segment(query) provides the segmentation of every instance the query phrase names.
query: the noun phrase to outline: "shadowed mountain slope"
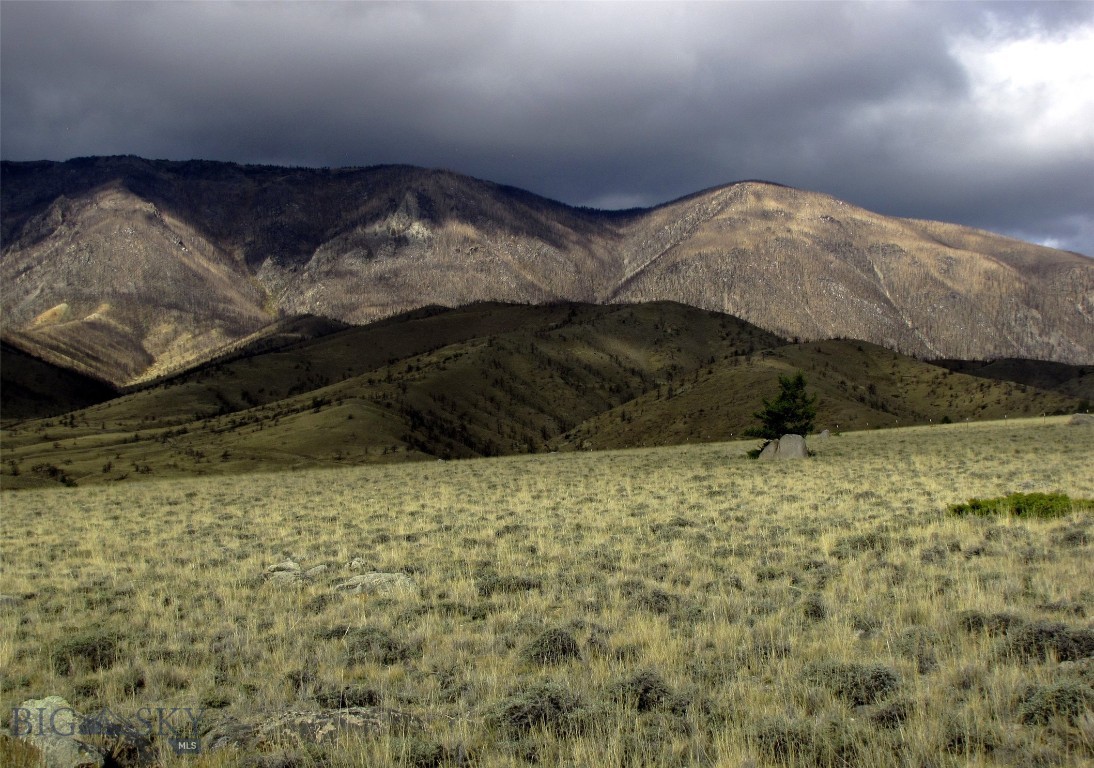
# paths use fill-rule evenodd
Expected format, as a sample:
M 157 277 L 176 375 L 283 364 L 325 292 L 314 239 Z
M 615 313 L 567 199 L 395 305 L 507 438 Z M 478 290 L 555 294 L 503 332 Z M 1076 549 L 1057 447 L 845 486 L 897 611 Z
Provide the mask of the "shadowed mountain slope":
M 2 380 L 0 387 L 0 421 L 7 423 L 59 415 L 115 398 L 119 393 L 106 383 L 68 368 L 56 366 L 5 342 L 0 344 L 0 373 Z
M 428 305 L 460 306 L 475 302 L 639 302 L 669 300 L 732 314 L 788 338 L 860 338 L 917 356 L 984 359 L 1010 356 L 1084 363 L 1094 362 L 1094 264 L 1088 258 L 957 226 L 881 216 L 823 195 L 756 181 L 725 185 L 651 209 L 612 213 L 573 208 L 523 191 L 443 171 L 397 166 L 350 169 L 300 169 L 115 157 L 1 165 L 3 332 L 42 356 L 123 385 L 158 379 L 213 357 L 284 315 L 312 314 L 360 324 Z

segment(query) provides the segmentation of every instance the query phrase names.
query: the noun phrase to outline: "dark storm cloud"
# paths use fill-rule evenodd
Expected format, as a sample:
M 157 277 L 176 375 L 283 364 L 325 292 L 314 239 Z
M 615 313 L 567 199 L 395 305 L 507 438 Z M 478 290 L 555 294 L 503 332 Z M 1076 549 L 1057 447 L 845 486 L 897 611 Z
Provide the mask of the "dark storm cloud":
M 2 153 L 8 159 L 64 158 L 94 153 L 313 165 L 362 165 L 393 161 L 446 168 L 526 188 L 570 203 L 612 207 L 647 205 L 738 178 L 763 178 L 826 192 L 885 213 L 959 221 L 1094 254 L 1094 72 L 1075 52 L 1094 43 L 1094 4 L 565 3 L 319 3 L 7 3 L 0 4 Z

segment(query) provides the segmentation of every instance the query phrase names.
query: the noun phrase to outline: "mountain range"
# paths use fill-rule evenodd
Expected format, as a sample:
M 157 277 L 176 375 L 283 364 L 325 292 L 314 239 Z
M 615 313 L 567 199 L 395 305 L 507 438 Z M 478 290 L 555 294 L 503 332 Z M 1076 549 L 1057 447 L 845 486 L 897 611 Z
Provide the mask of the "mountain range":
M 334 169 L 286 168 L 201 161 L 175 162 L 124 156 L 83 158 L 62 162 L 4 162 L 0 168 L 2 327 L 6 347 L 121 388 L 156 381 L 286 333 L 298 316 L 322 317 L 337 324 L 363 324 L 428 306 L 457 307 L 477 302 L 627 304 L 668 301 L 731 315 L 786 340 L 857 339 L 914 357 L 971 360 L 1018 358 L 1085 364 L 1094 361 L 1094 259 L 951 224 L 881 216 L 829 196 L 759 181 L 730 183 L 648 209 L 608 212 L 571 207 L 530 193 L 445 171 L 399 166 Z

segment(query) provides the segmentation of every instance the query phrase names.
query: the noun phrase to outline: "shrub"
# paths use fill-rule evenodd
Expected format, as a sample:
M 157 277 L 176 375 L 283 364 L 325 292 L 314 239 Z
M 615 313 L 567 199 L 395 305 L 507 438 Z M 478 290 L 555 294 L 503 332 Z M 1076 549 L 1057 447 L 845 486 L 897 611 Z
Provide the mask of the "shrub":
M 899 686 L 899 678 L 895 671 L 885 665 L 867 665 L 856 663 L 830 662 L 814 665 L 807 674 L 809 680 L 830 690 L 834 695 L 855 706 L 874 704 L 897 690 Z
M 1008 633 L 1006 645 L 1008 651 L 1024 659 L 1037 660 L 1047 660 L 1051 653 L 1059 661 L 1074 661 L 1094 656 L 1094 629 L 1085 629 L 1073 628 L 1059 622 L 1039 621 L 1024 625 L 1012 632 Z
M 366 626 L 351 630 L 345 637 L 346 651 L 345 655 L 348 665 L 372 662 L 384 665 L 391 665 L 408 661 L 418 653 L 416 648 L 401 641 L 385 629 L 373 626 Z
M 672 691 L 657 671 L 652 669 L 647 669 L 639 671 L 620 681 L 614 686 L 617 697 L 628 703 L 633 703 L 639 712 L 646 712 L 662 706 L 672 698 Z
M 802 604 L 804 617 L 808 620 L 815 621 L 821 621 L 828 617 L 828 608 L 822 596 L 818 593 L 810 593 L 805 596 Z
M 1014 628 L 1020 627 L 1025 624 L 1025 620 L 1012 614 L 1003 612 L 989 614 L 976 610 L 967 610 L 958 614 L 958 623 L 967 632 L 985 632 L 989 634 L 1003 634 Z
M 574 636 L 567 630 L 560 628 L 551 628 L 543 632 L 529 643 L 523 650 L 521 655 L 523 659 L 529 662 L 541 664 L 557 664 L 570 659 L 580 657 L 580 647 Z
M 537 576 L 522 576 L 501 575 L 491 572 L 486 572 L 476 578 L 476 587 L 480 597 L 490 597 L 498 593 L 509 594 L 520 593 L 542 589 L 542 579 Z
M 381 695 L 375 690 L 366 686 L 356 685 L 322 687 L 315 693 L 314 697 L 318 704 L 326 708 L 338 709 L 350 707 L 360 707 L 379 706 L 381 702 Z
M 771 759 L 792 764 L 809 764 L 808 757 L 814 753 L 816 746 L 811 723 L 802 720 L 781 717 L 763 721 L 757 726 L 754 736 L 756 746 L 759 752 Z
M 912 701 L 902 698 L 898 698 L 879 706 L 868 714 L 868 719 L 875 725 L 881 728 L 896 728 L 903 724 L 911 715 L 915 706 Z
M 1074 681 L 1064 681 L 1052 685 L 1033 688 L 1023 696 L 1019 710 L 1019 719 L 1021 723 L 1046 725 L 1055 717 L 1061 717 L 1074 726 L 1086 709 L 1094 710 L 1094 689 L 1087 685 Z
M 637 609 L 661 615 L 666 615 L 677 609 L 679 602 L 677 596 L 655 586 L 647 585 L 640 581 L 634 580 L 628 580 L 620 583 L 620 591 L 625 597 L 629 598 Z
M 487 714 L 487 721 L 493 726 L 512 733 L 524 733 L 539 727 L 558 733 L 573 733 L 579 730 L 582 720 L 582 700 L 578 695 L 560 684 L 549 681 L 540 681 L 524 689 L 515 691 L 494 706 Z
M 754 733 L 755 744 L 761 754 L 781 765 L 798 766 L 802 768 L 840 766 L 854 766 L 863 764 L 863 746 L 867 743 L 869 736 L 862 728 L 854 723 L 836 719 L 818 722 L 780 717 L 761 722 Z
M 954 504 L 949 507 L 949 513 L 957 515 L 975 515 L 980 516 L 1012 514 L 1016 517 L 1045 519 L 1065 516 L 1080 510 L 1094 510 L 1094 500 L 1082 499 L 1072 499 L 1064 493 L 1013 493 L 1006 496 L 987 499 L 974 498 L 963 504 Z
M 105 630 L 90 630 L 85 633 L 74 635 L 65 639 L 52 650 L 51 658 L 59 675 L 70 675 L 81 665 L 96 671 L 111 668 L 116 660 L 120 639 L 115 633 Z

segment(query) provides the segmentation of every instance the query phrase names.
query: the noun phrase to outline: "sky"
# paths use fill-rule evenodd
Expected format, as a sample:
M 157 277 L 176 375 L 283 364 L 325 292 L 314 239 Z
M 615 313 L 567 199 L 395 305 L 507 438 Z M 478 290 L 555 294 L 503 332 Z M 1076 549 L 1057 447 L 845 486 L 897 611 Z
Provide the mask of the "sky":
M 567 203 L 602 208 L 649 206 L 737 179 L 764 179 L 829 194 L 880 213 L 958 222 L 1094 256 L 1094 3 L 590 2 L 277 3 L 267 2 L 0 2 L 0 156 L 9 161 L 115 154 L 309 166 L 362 166 L 396 162 L 445 169 L 515 186 Z

